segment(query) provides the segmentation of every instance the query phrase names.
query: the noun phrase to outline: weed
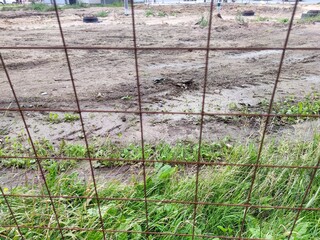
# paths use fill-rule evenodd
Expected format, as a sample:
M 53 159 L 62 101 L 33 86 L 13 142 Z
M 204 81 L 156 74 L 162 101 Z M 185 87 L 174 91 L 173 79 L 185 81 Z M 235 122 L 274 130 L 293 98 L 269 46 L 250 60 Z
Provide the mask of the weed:
M 43 12 L 55 11 L 55 9 L 53 5 L 50 5 L 42 3 L 31 3 L 33 4 L 25 5 L 24 9 L 26 10 L 30 10 L 34 11 Z
M 62 119 L 58 113 L 54 113 L 50 112 L 48 117 L 48 121 L 53 124 L 57 124 L 63 122 L 71 122 L 78 121 L 80 118 L 81 117 L 77 114 L 65 113 Z
M 290 23 L 289 22 L 289 18 L 281 18 L 276 20 L 279 21 L 277 22 L 284 24 Z
M 241 11 L 240 13 L 239 11 L 236 15 L 235 19 L 236 21 L 239 25 L 248 26 L 248 23 L 242 15 Z
M 148 9 L 145 14 L 146 17 L 156 16 L 154 15 L 156 14 L 152 11 L 154 10 Z
M 257 16 L 256 21 L 259 22 L 265 22 L 271 20 L 267 17 Z
M 121 97 L 121 100 L 132 100 L 132 96 L 128 95 Z
M 207 17 L 202 16 L 198 22 L 196 24 L 200 26 L 202 28 L 204 28 L 208 26 L 209 25 L 209 21 Z
M 109 13 L 106 11 L 101 11 L 95 14 L 97 17 L 107 17 Z
M 58 123 L 62 122 L 62 121 L 57 113 L 54 113 L 50 112 L 48 117 L 48 121 L 51 123 Z
M 160 13 L 159 11 L 157 15 L 160 17 L 164 17 L 167 16 L 167 13 L 162 11 L 160 11 Z
M 24 6 L 20 4 L 11 4 L 9 5 L 2 5 L 1 10 L 2 11 L 18 11 L 22 9 L 23 9 Z
M 63 117 L 64 122 L 71 122 L 78 121 L 80 118 L 79 114 L 73 114 L 68 113 L 64 114 L 64 119 Z
M 123 7 L 123 2 L 121 1 L 116 1 L 110 4 L 107 4 L 108 7 Z M 130 6 L 130 2 L 129 0 L 129 4 Z
M 228 106 L 229 110 L 238 110 L 239 109 L 237 104 L 233 102 L 229 103 Z
M 320 114 L 320 95 L 316 93 L 312 93 L 299 100 L 294 97 L 288 97 L 280 101 L 273 103 L 273 110 L 272 108 L 273 113 L 278 114 L 284 115 L 288 114 L 299 115 L 306 115 L 302 117 L 282 117 L 279 119 L 274 118 L 271 120 L 275 123 L 280 122 L 288 124 L 294 124 L 315 118 L 308 117 L 307 115 L 315 115 Z M 248 107 L 244 106 L 239 108 L 236 103 L 230 103 L 228 108 L 232 111 L 238 111 L 242 113 L 251 113 L 257 110 L 265 112 L 269 109 L 269 101 L 265 100 L 262 100 L 258 107 Z
M 280 114 L 288 114 L 307 115 L 320 114 L 320 95 L 315 93 L 313 93 L 300 100 L 298 100 L 293 97 L 284 99 L 283 101 L 278 102 L 274 104 L 274 112 Z M 295 123 L 307 120 L 310 118 L 306 117 L 288 117 L 283 119 L 285 121 L 289 123 Z

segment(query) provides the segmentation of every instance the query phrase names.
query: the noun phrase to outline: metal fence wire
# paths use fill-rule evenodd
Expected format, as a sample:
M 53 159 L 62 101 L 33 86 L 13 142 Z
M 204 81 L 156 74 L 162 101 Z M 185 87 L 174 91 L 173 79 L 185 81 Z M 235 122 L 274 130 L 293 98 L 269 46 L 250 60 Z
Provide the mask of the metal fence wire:
M 140 234 L 145 237 L 151 236 L 162 237 L 173 237 L 173 239 L 264 239 L 262 238 L 243 238 L 248 218 L 249 209 L 288 210 L 295 212 L 294 221 L 286 237 L 291 238 L 302 211 L 312 211 L 316 214 L 320 213 L 320 207 L 305 207 L 305 203 L 320 165 L 320 157 L 315 166 L 261 164 L 261 156 L 270 119 L 276 117 L 305 117 L 319 119 L 320 114 L 278 114 L 272 112 L 280 76 L 283 68 L 286 51 L 319 51 L 319 48 L 287 47 L 298 4 L 298 0 L 294 3 L 291 17 L 287 26 L 287 30 L 283 47 L 254 47 L 250 48 L 242 47 L 211 47 L 213 11 L 215 7 L 213 1 L 207 6 L 210 8 L 208 29 L 205 47 L 139 47 L 137 43 L 135 4 L 130 0 L 132 23 L 133 46 L 129 47 L 87 46 L 73 46 L 66 43 L 64 32 L 60 19 L 60 14 L 55 0 L 54 1 L 55 17 L 56 17 L 63 46 L 0 46 L 0 50 L 19 50 L 23 51 L 48 50 L 63 50 L 68 69 L 77 108 L 72 109 L 39 108 L 35 109 L 22 107 L 17 94 L 16 88 L 13 84 L 11 74 L 7 66 L 6 61 L 0 53 L 1 64 L 15 101 L 17 107 L 11 108 L 0 108 L 0 111 L 16 112 L 20 114 L 34 156 L 22 156 L 2 155 L 0 159 L 35 159 L 46 194 L 28 195 L 9 193 L 4 190 L 4 186 L 0 186 L 1 194 L 5 204 L 12 217 L 12 225 L 0 226 L 6 230 L 18 231 L 20 239 L 28 239 L 23 229 L 44 229 L 60 232 L 60 239 L 69 239 L 65 232 L 72 231 L 90 231 L 103 233 L 103 239 L 114 239 L 108 234 L 123 233 Z M 195 191 L 193 200 L 155 199 L 148 198 L 147 190 L 147 171 L 145 151 L 144 128 L 144 115 L 190 115 L 200 117 L 197 161 L 189 161 L 173 160 L 167 162 L 174 165 L 196 166 Z M 273 86 L 272 94 L 268 104 L 267 113 L 235 113 L 205 112 L 205 105 L 209 67 L 209 56 L 211 52 L 220 51 L 234 51 L 251 51 L 274 50 L 281 51 L 281 56 L 276 76 Z M 82 113 L 111 113 L 134 114 L 139 116 L 141 147 L 141 159 L 132 161 L 141 163 L 143 176 L 143 198 L 107 197 L 99 197 L 99 193 L 94 170 L 94 162 L 102 160 L 110 162 L 131 161 L 115 158 L 99 158 L 91 156 L 87 133 Z M 74 112 L 78 114 L 87 153 L 86 157 L 75 158 L 71 157 L 50 157 L 53 161 L 83 160 L 88 162 L 90 166 L 90 172 L 93 183 L 92 195 L 88 196 L 71 196 L 63 195 L 59 196 L 51 194 L 42 161 L 49 158 L 38 153 L 25 117 L 28 112 Z M 200 112 L 149 111 L 143 110 L 141 89 L 139 57 L 138 51 L 145 50 L 162 52 L 189 51 L 201 51 L 205 53 L 204 80 Z M 90 50 L 133 51 L 136 83 L 138 98 L 138 111 L 95 109 L 85 109 L 81 108 L 70 57 L 70 50 Z M 254 163 L 231 163 L 215 161 L 211 162 L 202 161 L 201 152 L 203 141 L 204 120 L 206 116 L 243 117 L 259 117 L 265 119 L 258 147 L 258 154 Z M 309 183 L 305 188 L 301 203 L 297 207 L 283 206 L 255 205 L 251 201 L 252 194 L 258 171 L 262 168 L 307 169 L 311 171 Z M 248 167 L 253 169 L 248 194 L 244 203 L 218 203 L 201 201 L 198 196 L 201 180 L 199 176 L 202 166 Z M 197 233 L 195 228 L 199 206 L 235 207 L 244 208 L 240 232 L 235 236 L 216 236 Z M 150 230 L 149 218 L 150 212 L 149 205 L 154 204 L 181 204 L 193 207 L 192 230 L 190 234 L 167 232 L 155 232 Z M 106 229 L 102 212 L 102 201 L 121 201 L 140 202 L 144 203 L 145 229 L 141 230 L 128 230 Z M 57 201 L 62 199 L 68 201 L 80 199 L 93 200 L 97 207 L 100 225 L 95 228 L 83 228 L 67 226 L 60 221 L 60 216 L 64 214 L 56 209 Z M 44 226 L 38 223 L 32 225 L 23 225 L 16 220 L 16 213 L 11 203 L 10 198 L 45 199 L 49 201 L 56 224 L 55 226 L 50 225 Z M 147 159 L 148 163 L 161 163 L 164 161 Z

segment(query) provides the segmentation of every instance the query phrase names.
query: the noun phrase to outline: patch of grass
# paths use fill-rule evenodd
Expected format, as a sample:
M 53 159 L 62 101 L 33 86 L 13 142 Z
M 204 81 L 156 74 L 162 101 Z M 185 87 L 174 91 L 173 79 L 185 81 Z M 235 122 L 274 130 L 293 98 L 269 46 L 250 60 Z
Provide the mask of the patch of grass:
M 47 117 L 48 122 L 52 123 L 53 124 L 57 124 L 63 122 L 74 122 L 79 120 L 80 118 L 81 117 L 77 114 L 65 113 L 62 118 L 58 113 L 54 113 L 50 112 L 48 118 Z
M 145 16 L 147 17 L 151 17 L 152 15 L 152 17 L 156 15 L 155 14 L 153 10 L 149 9 L 145 12 Z
M 97 17 L 107 17 L 109 13 L 106 11 L 101 11 L 95 14 Z
M 127 100 L 125 101 L 132 100 L 132 96 L 128 95 L 121 97 L 121 100 Z
M 283 114 L 306 115 L 313 115 L 320 114 L 320 94 L 316 93 L 312 93 L 301 99 L 297 99 L 296 97 L 287 97 L 284 99 L 277 102 L 274 102 L 273 106 L 272 113 L 279 114 Z M 228 108 L 232 111 L 237 111 L 243 113 L 249 113 L 266 112 L 269 107 L 269 101 L 264 100 L 260 102 L 259 106 L 249 107 L 246 106 L 238 107 L 236 103 L 230 103 Z M 315 119 L 307 116 L 303 117 L 282 117 L 279 119 L 273 118 L 272 121 L 275 122 L 280 121 L 287 124 L 294 124 L 305 121 Z
M 0 5 L 1 11 L 18 11 L 22 9 L 23 9 L 24 5 L 18 4 L 12 4 L 8 5 Z
M 237 163 L 241 162 L 248 163 L 254 163 L 257 155 L 257 148 L 253 142 L 245 144 L 235 143 L 230 142 L 226 139 L 219 142 L 213 143 L 204 142 L 201 148 L 200 161 L 205 162 L 220 162 Z M 140 145 L 131 144 L 126 146 L 120 146 L 108 141 L 103 144 L 94 144 L 89 146 L 90 156 L 98 160 L 95 166 L 119 166 L 131 163 L 133 164 L 137 161 L 142 159 L 142 150 Z M 198 162 L 198 144 L 193 143 L 181 142 L 172 145 L 163 142 L 156 145 L 148 144 L 145 145 L 145 159 L 160 161 L 166 163 L 172 161 L 177 161 Z M 276 146 L 273 143 L 265 146 L 262 156 L 263 161 L 267 164 L 275 164 L 283 158 L 292 161 L 293 166 L 295 164 L 299 165 L 301 149 L 308 153 L 314 144 L 306 144 L 303 142 L 291 146 L 284 141 Z M 58 157 L 83 158 L 88 156 L 85 145 L 69 143 L 63 140 L 58 144 L 50 143 L 47 139 L 37 140 L 35 145 L 39 156 L 44 157 Z M 26 138 L 11 138 L 7 137 L 4 144 L 0 145 L 0 156 L 32 156 L 33 152 Z M 1 164 L 7 167 L 11 166 L 24 168 L 29 167 L 36 162 L 29 162 L 24 160 L 16 164 L 16 160 L 9 159 L 3 160 Z M 119 159 L 119 161 L 104 161 L 98 159 Z M 292 152 L 289 151 L 289 147 L 291 147 Z M 316 140 L 319 141 L 318 137 Z
M 1 8 L 1 11 L 15 11 L 22 10 L 29 11 L 46 12 L 55 11 L 55 9 L 54 5 L 47 4 L 43 3 L 34 3 L 30 4 L 22 5 L 21 4 L 6 6 L 6 5 Z M 85 3 L 79 2 L 80 3 L 69 5 L 71 4 L 69 4 L 62 6 L 57 6 L 59 10 L 68 9 L 76 9 L 87 8 L 91 5 L 89 5 Z
M 274 105 L 274 112 L 278 114 L 296 114 L 303 115 L 320 114 L 320 95 L 315 93 L 309 95 L 304 98 L 299 100 L 293 97 L 284 99 L 283 101 L 277 102 Z M 286 122 L 291 123 L 296 123 L 308 120 L 312 118 L 304 117 L 295 118 L 297 117 L 289 117 L 284 119 Z
M 48 117 L 48 121 L 51 123 L 58 123 L 62 122 L 62 121 L 57 113 L 54 113 L 50 112 Z
M 198 22 L 195 24 L 198 25 L 202 28 L 204 28 L 208 26 L 209 25 L 209 21 L 207 17 L 202 16 Z
M 313 169 L 296 169 L 259 167 L 251 198 L 251 204 L 264 207 L 251 207 L 248 212 L 242 237 L 249 238 L 286 239 L 296 212 L 284 209 L 272 209 L 272 206 L 299 206 L 306 188 L 310 180 L 310 176 Z M 114 180 L 98 186 L 99 192 L 99 197 L 110 199 L 99 201 L 105 229 L 136 231 L 146 231 L 146 225 L 144 199 L 144 182 L 141 178 L 133 176 L 127 184 Z M 201 168 L 199 174 L 199 184 L 198 198 L 200 202 L 219 203 L 238 203 L 245 202 L 252 178 L 253 168 L 248 166 L 211 166 Z M 182 166 L 169 165 L 164 163 L 150 163 L 153 169 L 146 174 L 147 199 L 152 201 L 171 200 L 193 201 L 195 190 L 196 177 Z M 200 204 L 197 209 L 197 224 L 195 230 L 196 234 L 213 235 L 232 237 L 238 237 L 243 217 L 243 207 L 219 206 Z M 149 231 L 156 232 L 172 232 L 191 235 L 194 205 L 154 202 L 148 202 Z M 264 164 L 272 158 L 277 165 L 297 165 L 314 166 L 320 155 L 320 136 L 316 136 L 312 142 L 272 142 L 266 146 L 261 159 Z M 99 215 L 96 199 L 74 198 L 76 199 L 61 198 L 53 200 L 63 226 L 76 226 L 80 228 L 100 228 Z M 47 199 L 27 198 L 10 197 L 10 204 L 18 223 L 33 226 L 45 226 L 58 227 L 53 218 L 51 205 Z M 48 186 L 52 195 L 59 196 L 79 196 L 90 197 L 94 196 L 93 185 L 91 181 L 84 181 L 74 172 L 61 173 L 59 164 L 54 161 L 46 169 L 46 177 Z M 224 152 L 225 159 L 214 157 L 216 162 L 221 161 L 240 163 L 254 163 L 257 156 L 257 148 L 254 144 L 229 146 L 227 143 L 205 144 L 205 152 L 210 155 L 219 152 Z M 303 211 L 297 223 L 294 233 L 294 239 L 317 239 L 320 234 L 319 217 L 317 211 Z M 177 153 L 187 156 L 196 155 L 197 144 L 181 143 L 180 147 L 164 144 L 156 148 L 159 154 L 177 157 Z M 59 232 L 40 228 L 31 230 L 23 227 L 22 232 L 27 239 L 60 239 Z M 306 200 L 307 207 L 314 208 L 319 206 L 320 202 L 319 194 L 320 174 L 317 174 Z M 7 186 L 3 186 L 7 194 L 19 194 L 34 195 L 47 192 L 44 187 L 35 188 L 30 186 L 15 187 L 10 190 Z M 8 225 L 12 225 L 12 218 L 3 198 L 0 198 L 0 226 Z M 103 239 L 101 232 L 70 231 L 68 236 L 72 235 L 74 239 Z M 108 235 L 108 239 L 147 239 L 144 235 L 123 232 Z M 18 239 L 18 232 L 13 229 L 8 229 L 0 227 L 0 234 L 11 239 Z M 181 239 L 176 237 L 159 235 L 157 239 Z M 123 198 L 141 199 L 142 201 L 109 200 Z M 137 153 L 140 148 L 132 146 L 127 151 Z M 146 150 L 156 152 L 152 147 Z M 181 150 L 186 149 L 186 153 Z
M 255 20 L 258 22 L 264 22 L 269 21 L 271 20 L 267 17 L 257 16 L 257 18 Z
M 228 104 L 229 111 L 230 110 L 238 110 L 239 109 L 237 104 L 234 102 L 232 102 Z
M 55 11 L 55 9 L 53 5 L 50 5 L 42 3 L 31 3 L 33 4 L 29 4 L 24 6 L 24 10 L 30 10 L 40 12 L 44 12 Z
M 161 11 L 160 12 L 159 11 L 157 15 L 160 17 L 165 17 L 169 15 L 165 12 Z
M 79 114 L 75 114 L 65 113 L 63 119 L 64 122 L 74 122 L 80 120 L 80 118 Z
M 107 4 L 108 7 L 123 7 L 124 6 L 122 1 L 117 1 L 110 4 Z M 129 0 L 129 4 L 130 6 L 130 2 Z
M 289 22 L 290 19 L 288 18 L 281 18 L 276 20 L 278 21 L 277 22 L 284 24 L 290 23 Z

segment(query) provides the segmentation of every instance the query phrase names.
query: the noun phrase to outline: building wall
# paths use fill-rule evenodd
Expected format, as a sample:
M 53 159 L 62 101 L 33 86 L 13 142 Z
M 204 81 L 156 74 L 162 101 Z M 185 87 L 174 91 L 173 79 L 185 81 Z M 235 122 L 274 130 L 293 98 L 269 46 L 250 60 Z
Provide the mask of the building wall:
M 103 2 L 100 0 L 81 0 L 81 2 L 89 4 L 100 4 Z
M 56 0 L 56 3 L 59 5 L 65 5 L 66 3 L 69 4 L 69 0 L 64 1 L 66 0 Z M 41 2 L 48 4 L 52 4 L 55 2 L 52 0 L 44 0 Z

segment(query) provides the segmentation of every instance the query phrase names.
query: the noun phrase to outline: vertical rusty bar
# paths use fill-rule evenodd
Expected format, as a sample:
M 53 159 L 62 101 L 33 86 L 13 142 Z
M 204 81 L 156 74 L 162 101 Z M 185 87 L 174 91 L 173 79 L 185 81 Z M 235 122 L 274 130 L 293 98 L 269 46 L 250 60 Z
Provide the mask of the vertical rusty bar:
M 18 223 L 16 219 L 13 211 L 6 196 L 2 187 L 0 186 L 1 195 L 2 195 L 8 208 L 13 219 L 19 233 L 21 238 L 24 239 L 25 239 L 25 238 L 22 233 Z
M 259 166 L 261 156 L 267 129 L 269 120 L 270 120 L 270 115 L 272 111 L 275 96 L 281 73 L 284 60 L 286 51 L 288 44 L 291 31 L 294 19 L 294 15 L 295 15 L 298 4 L 298 0 L 296 0 L 294 6 L 292 13 L 285 40 L 284 45 L 282 52 L 278 69 L 277 74 L 272 93 L 267 114 L 268 114 L 265 119 L 263 130 L 259 146 L 258 154 L 256 162 L 257 165 L 254 168 L 252 179 L 247 197 L 246 204 L 250 205 L 251 197 L 257 173 Z M 244 211 L 244 215 L 242 221 L 239 236 L 241 239 L 245 226 L 245 222 L 247 214 L 248 211 L 250 207 L 246 206 Z
M 205 106 L 205 101 L 206 91 L 208 78 L 209 62 L 210 48 L 211 32 L 212 28 L 213 6 L 213 0 L 211 0 L 210 6 L 209 21 L 206 49 L 205 64 L 204 81 L 203 85 L 202 104 L 201 112 L 200 129 L 199 141 L 198 152 L 197 166 L 196 173 L 195 192 L 194 203 L 195 201 L 194 208 L 193 218 L 192 235 L 192 239 L 196 238 L 195 237 L 195 231 L 197 212 L 198 199 L 199 179 L 200 166 L 201 156 L 201 148 L 203 133 L 204 118 L 205 114 L 204 110 Z
M 55 207 L 53 199 L 52 199 L 50 190 L 46 181 L 45 175 L 41 164 L 41 161 L 38 157 L 38 155 L 30 132 L 23 113 L 21 110 L 21 107 L 15 91 L 10 77 L 4 61 L 2 56 L 0 53 L 0 59 L 6 76 L 8 81 L 15 100 L 21 116 L 22 120 L 28 136 L 37 164 L 40 171 L 41 176 L 44 182 L 44 185 L 48 193 L 53 210 L 60 232 L 62 239 L 64 239 L 64 236 L 62 232 L 57 211 Z
M 142 159 L 143 174 L 144 190 L 144 200 L 145 208 L 146 224 L 146 228 L 145 232 L 148 232 L 149 230 L 148 208 L 147 195 L 146 176 L 145 155 L 144 143 L 143 122 L 142 105 L 142 101 L 140 85 L 140 81 L 138 63 L 138 52 L 136 32 L 135 23 L 135 15 L 134 4 L 134 0 L 130 0 L 131 6 L 132 23 L 133 39 L 134 50 L 135 64 L 135 69 L 137 84 L 138 99 L 139 113 L 140 122 L 141 138 Z M 147 236 L 148 238 L 148 233 Z
M 100 203 L 100 199 L 99 199 L 96 181 L 94 173 L 94 169 L 93 167 L 91 155 L 90 153 L 88 140 L 85 129 L 84 122 L 82 114 L 78 96 L 76 88 L 70 61 L 65 39 L 60 19 L 56 2 L 56 0 L 54 0 L 54 6 L 57 20 L 61 37 L 62 41 L 68 68 L 73 90 L 75 97 L 77 108 L 78 113 L 80 118 L 81 127 L 84 137 L 85 144 L 87 152 L 87 155 L 89 159 L 89 162 L 91 174 L 94 187 L 95 198 L 97 202 L 97 204 L 102 231 L 104 240 L 107 240 L 106 235 L 104 227 L 103 219 L 101 211 Z

